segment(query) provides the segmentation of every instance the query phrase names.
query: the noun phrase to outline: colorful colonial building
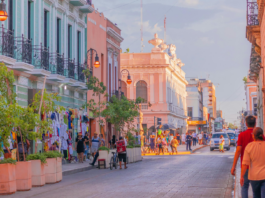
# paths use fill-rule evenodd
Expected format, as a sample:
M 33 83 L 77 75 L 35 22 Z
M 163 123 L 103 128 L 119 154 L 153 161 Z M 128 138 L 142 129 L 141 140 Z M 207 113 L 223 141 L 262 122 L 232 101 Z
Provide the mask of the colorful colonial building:
M 122 91 L 127 98 L 134 100 L 139 97 L 143 98 L 146 102 L 150 102 L 152 106 L 150 108 L 147 103 L 142 105 L 143 121 L 143 128 L 149 129 L 149 134 L 154 130 L 153 126 L 157 124 L 154 118 L 162 118 L 162 125 L 167 123 L 172 125 L 181 133 L 187 131 L 186 97 L 187 95 L 186 90 L 186 86 L 188 83 L 185 78 L 185 72 L 180 68 L 185 65 L 177 58 L 175 52 L 176 48 L 173 44 L 168 45 L 164 44 L 162 39 L 157 38 L 159 37 L 155 33 L 155 38 L 148 42 L 154 45 L 154 47 L 150 53 L 125 53 L 121 54 L 121 64 L 122 76 L 121 87 Z M 128 70 L 133 84 L 127 86 L 126 82 L 128 74 L 124 69 Z M 167 48 L 169 52 L 164 52 Z
M 91 1 L 81 0 L 4 0 L 7 5 L 8 19 L 1 23 L 0 40 L 0 61 L 5 63 L 9 69 L 14 71 L 16 81 L 14 86 L 17 96 L 17 103 L 22 106 L 28 106 L 35 93 L 45 87 L 48 92 L 57 92 L 62 99 L 58 104 L 65 107 L 66 109 L 73 108 L 83 112 L 84 110 L 80 109 L 86 101 L 86 83 L 84 75 L 82 72 L 85 68 L 86 52 L 87 27 L 86 23 L 87 19 L 87 14 L 93 12 L 94 8 L 88 3 Z M 73 139 L 78 131 L 77 128 L 73 132 Z M 46 83 L 44 80 L 46 76 Z

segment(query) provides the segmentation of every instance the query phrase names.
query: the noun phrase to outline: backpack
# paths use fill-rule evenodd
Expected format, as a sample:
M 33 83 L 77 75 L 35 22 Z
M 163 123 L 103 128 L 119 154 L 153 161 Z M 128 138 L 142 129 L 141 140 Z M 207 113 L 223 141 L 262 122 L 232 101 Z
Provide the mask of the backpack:
M 125 141 L 121 140 L 122 141 L 117 141 L 116 143 L 117 151 L 118 153 L 122 153 L 126 151 Z

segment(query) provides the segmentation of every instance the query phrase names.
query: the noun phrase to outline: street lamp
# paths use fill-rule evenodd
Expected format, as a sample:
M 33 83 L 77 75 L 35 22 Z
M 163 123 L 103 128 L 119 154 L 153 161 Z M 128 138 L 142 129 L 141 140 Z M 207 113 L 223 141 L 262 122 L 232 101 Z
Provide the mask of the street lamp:
M 6 3 L 5 5 L 4 0 L 1 0 L 0 7 L 0 21 L 5 21 L 8 17 L 8 15 L 6 11 Z
M 127 80 L 128 81 L 126 81 L 129 86 L 132 82 L 130 74 L 128 70 L 127 69 L 123 69 L 121 72 L 121 75 L 123 71 L 124 73 L 124 71 L 128 73 Z M 119 89 L 119 93 L 122 93 L 121 92 L 121 79 L 119 79 L 120 83 Z M 119 94 L 119 95 L 120 95 L 121 94 Z
M 90 61 L 90 68 L 89 68 L 92 75 L 93 68 L 92 63 L 93 54 L 95 53 L 96 54 L 95 58 L 94 67 L 96 68 L 100 67 L 100 64 L 98 55 L 96 50 L 92 48 L 90 48 L 87 52 L 87 58 L 85 62 L 85 64 L 88 64 L 88 58 Z

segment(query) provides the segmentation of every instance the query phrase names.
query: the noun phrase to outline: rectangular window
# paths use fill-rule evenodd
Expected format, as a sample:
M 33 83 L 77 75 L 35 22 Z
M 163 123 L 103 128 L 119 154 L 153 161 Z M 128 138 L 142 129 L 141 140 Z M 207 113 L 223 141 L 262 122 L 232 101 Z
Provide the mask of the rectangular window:
M 28 1 L 28 39 L 31 39 L 31 3 L 32 2 Z
M 192 113 L 193 109 L 192 107 L 189 107 L 187 108 L 188 112 L 188 117 L 192 118 L 193 116 L 193 111 Z
M 9 14 L 8 19 L 8 29 L 12 31 L 13 29 L 13 0 L 9 0 L 8 3 L 8 16 Z
M 114 83 L 115 87 L 114 89 L 117 90 L 117 67 L 115 67 L 115 72 L 114 70 L 115 74 L 115 85 Z
M 81 61 L 81 33 L 79 30 L 77 33 L 77 62 L 80 63 Z
M 108 74 L 109 78 L 108 76 L 109 82 L 108 83 L 109 91 L 109 95 L 111 98 L 111 65 L 109 62 L 109 73 Z
M 57 53 L 61 53 L 61 46 L 60 48 L 61 40 L 61 19 L 57 18 Z
M 70 25 L 68 25 L 68 58 L 72 59 L 70 58 L 72 58 L 71 48 L 72 50 L 72 26 Z
M 44 12 L 44 46 L 47 47 L 48 47 L 48 12 L 46 9 Z

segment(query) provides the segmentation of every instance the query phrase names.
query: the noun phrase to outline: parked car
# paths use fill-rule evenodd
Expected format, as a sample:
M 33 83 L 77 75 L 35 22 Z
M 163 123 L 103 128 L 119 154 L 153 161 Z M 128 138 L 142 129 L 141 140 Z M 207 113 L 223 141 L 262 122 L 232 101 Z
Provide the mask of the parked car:
M 228 135 L 230 140 L 230 145 L 236 146 L 236 142 L 237 144 L 236 139 L 236 134 L 231 132 L 227 132 Z
M 213 133 L 212 136 L 210 143 L 210 151 L 213 151 L 215 149 L 219 149 L 219 144 L 221 134 L 223 136 L 225 140 L 224 149 L 228 150 L 226 151 L 230 150 L 230 140 L 228 135 L 226 135 L 228 134 L 223 132 L 219 132 L 217 133 Z

